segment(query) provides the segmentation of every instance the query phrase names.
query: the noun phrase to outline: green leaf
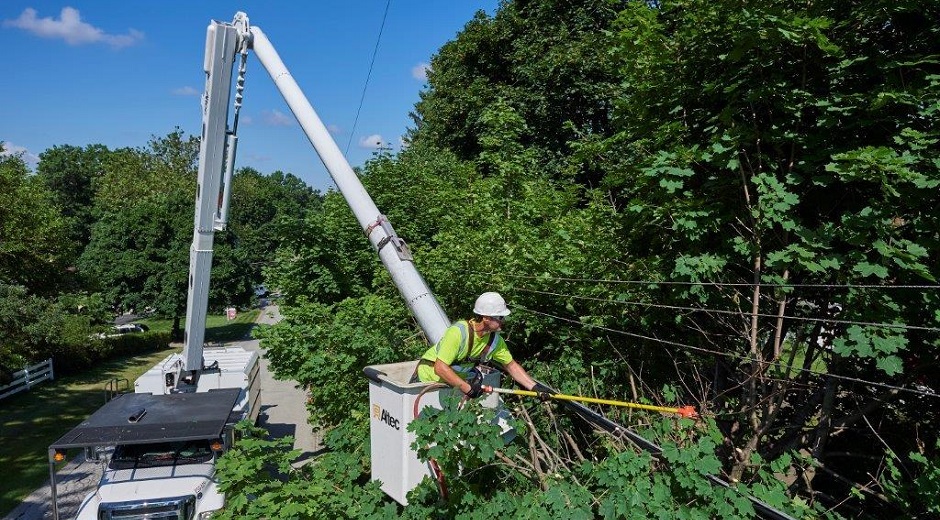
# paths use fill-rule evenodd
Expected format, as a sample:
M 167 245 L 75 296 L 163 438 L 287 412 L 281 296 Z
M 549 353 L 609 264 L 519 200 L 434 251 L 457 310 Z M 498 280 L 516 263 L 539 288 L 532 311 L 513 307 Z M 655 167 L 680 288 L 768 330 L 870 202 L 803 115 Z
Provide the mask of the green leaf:
M 892 355 L 881 357 L 876 360 L 876 364 L 879 369 L 883 371 L 889 376 L 893 376 L 903 372 L 903 362 L 899 357 Z
M 871 276 L 873 275 L 881 279 L 888 277 L 888 270 L 883 266 L 866 262 L 862 262 L 854 266 L 853 270 L 863 276 Z
M 670 194 L 674 193 L 683 187 L 683 182 L 680 180 L 676 180 L 665 178 L 659 180 L 659 185 L 666 190 Z

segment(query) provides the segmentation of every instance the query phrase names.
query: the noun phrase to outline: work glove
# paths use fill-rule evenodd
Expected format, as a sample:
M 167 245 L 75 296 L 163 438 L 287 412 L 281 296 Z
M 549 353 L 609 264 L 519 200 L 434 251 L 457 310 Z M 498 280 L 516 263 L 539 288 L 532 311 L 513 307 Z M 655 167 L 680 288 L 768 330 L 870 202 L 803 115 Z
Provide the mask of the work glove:
M 530 390 L 537 393 L 537 397 L 543 402 L 551 401 L 553 393 L 549 388 L 544 385 L 540 383 L 536 383 Z
M 483 381 L 482 377 L 476 377 L 468 380 L 467 382 L 470 386 L 470 389 L 464 394 L 469 398 L 476 398 L 483 394 Z

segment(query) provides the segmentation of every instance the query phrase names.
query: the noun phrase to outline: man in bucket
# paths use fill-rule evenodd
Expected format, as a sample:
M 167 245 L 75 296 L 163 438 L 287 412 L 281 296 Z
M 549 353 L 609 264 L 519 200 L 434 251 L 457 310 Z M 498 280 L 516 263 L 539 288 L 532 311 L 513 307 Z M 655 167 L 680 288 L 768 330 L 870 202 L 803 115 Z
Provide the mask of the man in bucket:
M 495 292 L 486 292 L 478 297 L 473 310 L 475 318 L 456 322 L 448 328 L 437 344 L 429 348 L 419 361 L 415 379 L 422 382 L 443 382 L 460 391 L 470 398 L 479 397 L 483 392 L 482 375 L 476 367 L 492 361 L 499 364 L 519 385 L 528 390 L 542 391 L 543 387 L 535 382 L 521 365 L 514 360 L 504 340 L 499 334 L 505 318 L 510 312 L 503 297 Z

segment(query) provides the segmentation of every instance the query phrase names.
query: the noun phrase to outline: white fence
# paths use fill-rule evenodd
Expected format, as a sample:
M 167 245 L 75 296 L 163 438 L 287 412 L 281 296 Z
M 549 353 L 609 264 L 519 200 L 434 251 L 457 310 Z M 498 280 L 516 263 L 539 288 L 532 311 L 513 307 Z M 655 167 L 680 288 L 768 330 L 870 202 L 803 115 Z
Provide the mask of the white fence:
M 13 381 L 9 384 L 4 386 L 0 386 L 0 399 L 2 399 L 28 389 L 45 380 L 53 380 L 54 378 L 52 359 L 51 358 L 43 362 L 27 367 L 23 370 L 13 373 Z

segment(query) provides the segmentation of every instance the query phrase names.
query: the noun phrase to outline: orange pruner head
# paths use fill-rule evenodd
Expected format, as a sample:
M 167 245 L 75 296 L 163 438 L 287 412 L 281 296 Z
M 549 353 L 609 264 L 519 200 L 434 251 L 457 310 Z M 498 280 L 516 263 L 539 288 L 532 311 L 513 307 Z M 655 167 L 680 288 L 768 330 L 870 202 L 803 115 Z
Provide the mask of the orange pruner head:
M 698 414 L 693 406 L 685 406 L 677 409 L 677 413 L 682 417 L 691 418 L 697 418 Z

